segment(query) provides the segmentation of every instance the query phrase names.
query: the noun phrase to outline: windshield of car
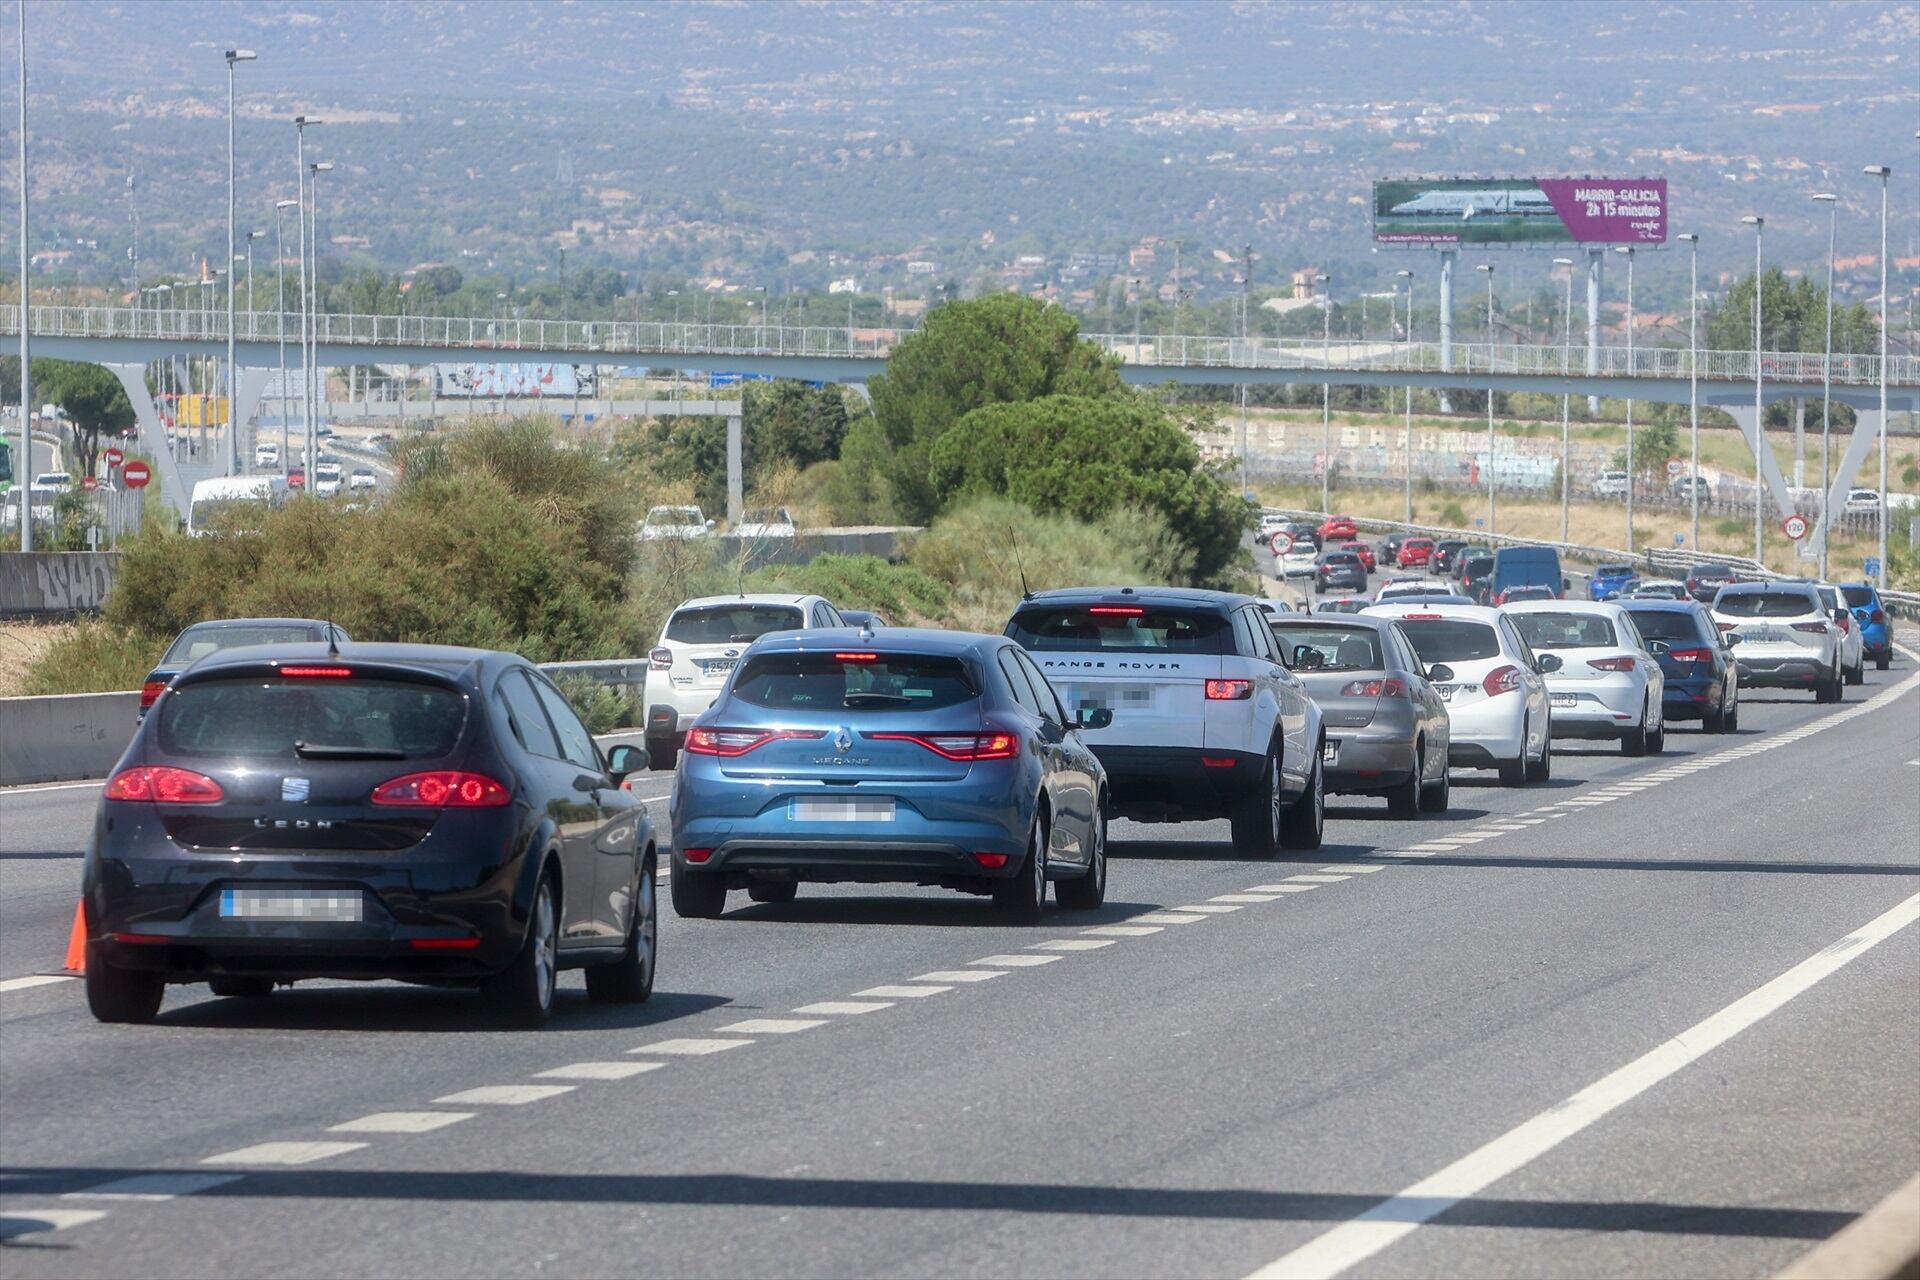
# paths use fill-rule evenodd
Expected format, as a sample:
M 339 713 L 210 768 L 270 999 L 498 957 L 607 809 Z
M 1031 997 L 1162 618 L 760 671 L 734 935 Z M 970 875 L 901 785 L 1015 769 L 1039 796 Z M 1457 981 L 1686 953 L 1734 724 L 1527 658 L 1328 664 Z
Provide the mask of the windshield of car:
M 1716 601 L 1714 607 L 1717 612 L 1730 617 L 1767 618 L 1795 617 L 1820 611 L 1806 593 L 1799 592 L 1723 592 Z
M 1698 624 L 1690 612 L 1667 610 L 1636 610 L 1631 611 L 1636 628 L 1645 639 L 1677 640 L 1694 641 L 1700 639 Z
M 1423 664 L 1430 665 L 1498 657 L 1500 651 L 1499 640 L 1494 628 L 1483 623 L 1460 619 L 1418 619 L 1402 618 L 1399 623 Z
M 1157 653 L 1223 654 L 1230 651 L 1231 640 L 1226 619 L 1210 611 L 1148 605 L 1043 605 L 1019 610 L 1008 624 L 1007 635 L 1028 650 Z
M 735 679 L 731 696 L 754 705 L 783 710 L 918 711 L 952 706 L 975 699 L 979 694 L 963 664 L 956 657 L 894 653 L 841 654 L 825 652 L 763 654 L 749 659 Z
M 1560 649 L 1613 647 L 1617 644 L 1615 630 L 1610 620 L 1601 616 L 1566 612 L 1514 613 L 1514 621 L 1529 645 L 1536 649 Z
M 1633 566 L 1622 564 L 1608 564 L 1596 566 L 1593 576 L 1600 577 L 1631 577 L 1634 573 Z
M 802 618 L 800 608 L 788 606 L 743 604 L 683 608 L 672 616 L 666 630 L 666 640 L 690 644 L 748 643 L 767 633 L 802 628 Z
M 458 741 L 466 714 L 466 698 L 440 685 L 373 679 L 297 679 L 249 677 L 206 681 L 177 687 L 159 703 L 158 744 L 162 752 L 175 755 L 266 757 L 292 759 L 363 753 L 380 758 L 438 758 L 446 755 Z
M 306 642 L 314 639 L 311 629 L 304 626 L 264 626 L 213 626 L 189 628 L 181 634 L 169 648 L 161 660 L 163 665 L 185 665 L 211 653 L 239 647 Z
M 1844 586 L 1839 588 L 1841 595 L 1849 608 L 1871 608 L 1875 602 L 1873 592 L 1870 588 L 1863 586 Z
M 1362 626 L 1304 625 L 1275 620 L 1271 628 L 1283 654 L 1298 668 L 1327 671 L 1376 670 L 1383 666 L 1378 632 Z M 1321 658 L 1317 668 L 1310 659 L 1304 664 L 1295 656 L 1302 647 Z
M 657 507 L 650 510 L 645 519 L 646 524 L 656 526 L 698 525 L 703 523 L 702 513 L 699 508 L 689 507 Z

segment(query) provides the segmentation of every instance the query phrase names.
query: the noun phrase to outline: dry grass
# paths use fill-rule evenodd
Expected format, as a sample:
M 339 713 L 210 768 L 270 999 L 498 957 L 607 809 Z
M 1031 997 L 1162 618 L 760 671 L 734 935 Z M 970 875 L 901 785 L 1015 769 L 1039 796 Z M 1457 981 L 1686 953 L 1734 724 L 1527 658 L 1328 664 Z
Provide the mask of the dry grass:
M 24 696 L 28 671 L 54 644 L 72 631 L 72 624 L 60 623 L 0 622 L 0 697 Z

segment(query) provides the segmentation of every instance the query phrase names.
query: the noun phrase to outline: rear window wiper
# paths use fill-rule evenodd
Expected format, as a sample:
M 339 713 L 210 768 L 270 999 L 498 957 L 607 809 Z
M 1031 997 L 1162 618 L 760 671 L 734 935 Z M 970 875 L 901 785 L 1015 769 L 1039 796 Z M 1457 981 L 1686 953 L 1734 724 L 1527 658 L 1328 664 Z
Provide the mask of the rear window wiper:
M 357 760 L 403 760 L 407 758 L 406 752 L 396 748 L 354 745 L 295 742 L 294 748 L 297 755 L 304 759 Z
M 849 708 L 877 704 L 896 705 L 911 703 L 912 699 L 905 695 L 874 692 L 857 692 L 844 695 L 843 704 Z

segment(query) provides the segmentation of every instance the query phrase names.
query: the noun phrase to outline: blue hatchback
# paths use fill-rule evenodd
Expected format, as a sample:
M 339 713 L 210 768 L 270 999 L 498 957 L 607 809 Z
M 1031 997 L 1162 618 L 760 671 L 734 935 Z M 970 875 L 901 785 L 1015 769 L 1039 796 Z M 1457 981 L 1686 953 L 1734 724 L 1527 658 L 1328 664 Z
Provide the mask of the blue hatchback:
M 1032 659 L 1006 637 L 892 627 L 773 633 L 752 643 L 715 703 L 689 730 L 672 799 L 672 904 L 682 917 L 720 916 L 729 890 L 746 889 L 755 902 L 791 902 L 801 882 L 911 883 L 989 895 L 1016 922 L 1039 922 L 1050 880 L 1060 906 L 1091 908 L 1105 900 L 1107 783 L 1103 768 L 1078 731 L 1111 723 L 1112 711 L 1089 708 L 1071 718 Z
M 1667 721 L 1700 720 L 1706 732 L 1734 732 L 1738 726 L 1738 668 L 1707 607 L 1690 600 L 1628 599 L 1619 601 L 1660 666 L 1666 679 L 1662 713 Z
M 1861 631 L 1864 658 L 1873 659 L 1878 670 L 1888 670 L 1892 654 L 1890 621 L 1875 587 L 1867 582 L 1842 583 L 1838 588 L 1841 599 L 1852 614 Z
M 1605 601 L 1613 599 L 1626 589 L 1626 584 L 1637 576 L 1637 570 L 1630 564 L 1605 564 L 1596 566 L 1589 580 L 1589 598 L 1594 601 Z

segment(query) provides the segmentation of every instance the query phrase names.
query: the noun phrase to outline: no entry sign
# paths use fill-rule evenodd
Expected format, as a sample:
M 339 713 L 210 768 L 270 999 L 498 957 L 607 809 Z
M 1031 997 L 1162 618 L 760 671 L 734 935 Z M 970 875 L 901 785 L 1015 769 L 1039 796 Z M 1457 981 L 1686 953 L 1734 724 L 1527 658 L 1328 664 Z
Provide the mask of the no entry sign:
M 149 482 L 151 474 L 148 464 L 137 459 L 125 464 L 121 475 L 126 488 L 137 489 L 145 487 Z

